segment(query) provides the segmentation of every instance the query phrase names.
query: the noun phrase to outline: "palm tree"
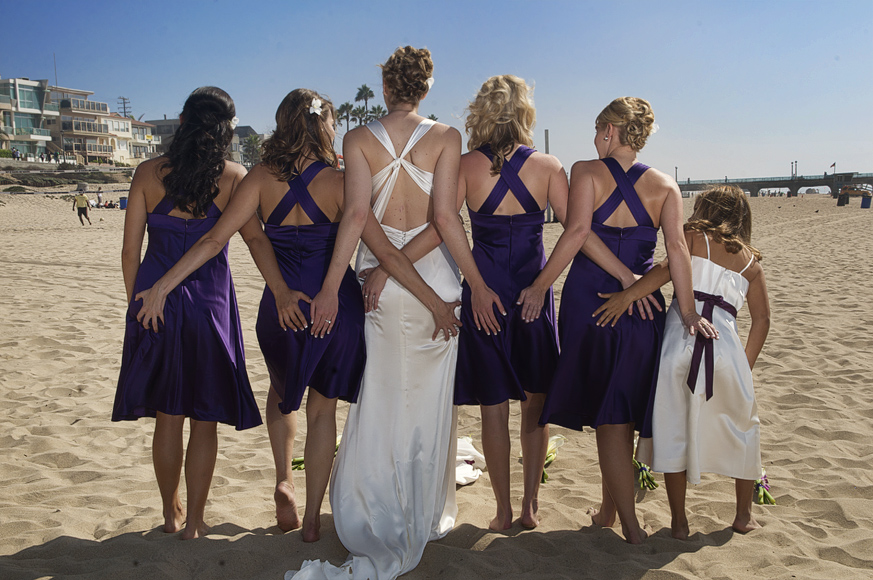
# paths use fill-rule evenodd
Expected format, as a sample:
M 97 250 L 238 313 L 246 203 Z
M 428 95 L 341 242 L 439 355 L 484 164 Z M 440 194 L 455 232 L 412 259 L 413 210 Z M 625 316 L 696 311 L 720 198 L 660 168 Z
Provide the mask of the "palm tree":
M 438 117 L 436 115 L 432 114 L 429 114 L 427 118 L 434 121 L 438 121 Z
M 260 162 L 261 158 L 260 154 L 261 140 L 260 135 L 254 134 L 244 138 L 242 148 L 246 163 L 250 166 Z
M 356 106 L 351 112 L 351 117 L 356 120 L 358 126 L 368 121 L 368 113 L 366 109 L 361 106 Z
M 382 117 L 386 115 L 387 111 L 380 105 L 374 105 L 369 112 L 371 119 L 377 119 Z
M 349 131 L 351 129 L 350 122 L 350 115 L 352 111 L 353 107 L 352 103 L 346 102 L 337 107 L 338 125 L 342 120 L 344 116 L 345 120 L 346 131 Z
M 359 87 L 355 98 L 355 102 L 364 101 L 364 109 L 367 110 L 368 108 L 368 102 L 369 98 L 374 98 L 375 96 L 372 90 L 365 84 Z

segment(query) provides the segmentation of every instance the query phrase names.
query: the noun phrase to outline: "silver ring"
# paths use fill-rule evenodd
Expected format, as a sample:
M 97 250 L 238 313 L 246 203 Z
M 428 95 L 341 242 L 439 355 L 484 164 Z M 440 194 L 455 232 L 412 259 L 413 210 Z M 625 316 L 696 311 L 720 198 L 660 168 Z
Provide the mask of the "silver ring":
M 327 320 L 326 318 L 326 323 L 330 324 L 331 322 L 331 320 Z

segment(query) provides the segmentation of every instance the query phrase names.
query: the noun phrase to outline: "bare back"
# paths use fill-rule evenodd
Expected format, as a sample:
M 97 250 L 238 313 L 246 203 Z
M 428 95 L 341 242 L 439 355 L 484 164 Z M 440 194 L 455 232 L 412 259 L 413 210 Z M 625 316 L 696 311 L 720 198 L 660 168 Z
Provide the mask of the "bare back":
M 342 172 L 332 168 L 328 167 L 319 172 L 308 185 L 307 189 L 314 202 L 331 222 L 338 222 L 342 216 L 343 194 L 344 177 Z M 288 192 L 290 188 L 288 182 L 280 181 L 264 164 L 259 164 L 251 171 L 249 179 L 257 179 L 259 202 L 262 218 L 266 221 Z M 282 226 L 294 226 L 309 225 L 313 223 L 300 204 L 295 204 L 282 222 Z M 301 173 L 310 165 L 306 164 L 301 169 Z
M 448 127 L 430 121 L 416 114 L 403 116 L 387 116 L 375 122 L 383 127 L 394 150 L 388 151 L 387 143 L 383 144 L 372 130 L 366 128 L 361 138 L 361 149 L 373 176 L 378 176 L 380 172 L 393 165 L 408 146 L 417 128 L 430 124 L 425 132 L 401 158 L 420 170 L 419 180 L 415 180 L 403 163 L 398 173 L 392 192 L 380 223 L 401 231 L 409 231 L 433 220 L 433 202 L 431 196 L 434 172 L 445 145 L 443 137 Z M 371 204 L 382 191 L 374 188 Z M 421 186 L 429 182 L 430 189 L 426 191 Z
M 491 162 L 486 155 L 478 151 L 472 151 L 462 156 L 460 168 L 460 188 L 465 195 L 468 207 L 477 212 L 485 202 L 500 179 L 500 175 L 491 175 Z M 556 174 L 567 183 L 560 163 L 555 157 L 534 151 L 518 172 L 518 176 L 538 205 L 542 210 L 550 202 L 555 203 L 550 198 L 550 185 Z M 495 210 L 493 215 L 516 215 L 526 212 L 510 187 L 509 192 Z M 510 154 L 505 158 L 507 163 L 518 150 L 517 143 Z M 566 199 L 566 185 L 563 192 Z
M 634 184 L 634 188 L 640 200 L 651 219 L 655 228 L 661 227 L 661 214 L 665 203 L 674 186 L 669 176 L 653 168 L 649 168 Z M 608 199 L 617 186 L 616 182 L 606 165 L 601 160 L 586 162 L 592 165 L 589 169 L 592 173 L 595 191 L 594 207 L 595 211 Z M 623 228 L 632 227 L 638 225 L 626 203 L 622 201 L 618 207 L 603 224 L 608 226 Z M 627 172 L 632 164 L 621 163 L 623 171 Z

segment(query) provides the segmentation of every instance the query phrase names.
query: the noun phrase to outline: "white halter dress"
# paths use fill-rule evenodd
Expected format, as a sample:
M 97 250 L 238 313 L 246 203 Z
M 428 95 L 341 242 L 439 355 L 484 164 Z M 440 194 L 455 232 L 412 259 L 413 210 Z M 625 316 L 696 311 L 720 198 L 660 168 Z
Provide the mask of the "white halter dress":
M 692 364 L 697 338 L 689 335 L 682 324 L 675 301 L 667 315 L 653 410 L 653 469 L 658 472 L 675 473 L 686 471 L 687 482 L 698 484 L 702 472 L 710 472 L 741 479 L 755 480 L 761 477 L 760 428 L 751 371 L 737 329 L 735 314 L 744 304 L 750 282 L 741 274 L 755 261 L 753 257 L 740 273 L 725 268 L 709 260 L 709 241 L 707 236 L 707 258 L 692 255 L 692 275 L 698 312 L 707 310 L 706 301 L 721 303 L 711 306 L 711 319 L 721 338 L 711 341 L 711 370 L 707 369 L 707 355 L 701 352 L 697 368 Z M 707 389 L 707 373 L 712 379 Z
M 294 580 L 325 579 L 390 580 L 413 569 L 419 562 L 427 542 L 442 537 L 453 528 L 457 512 L 455 489 L 456 421 L 453 394 L 458 338 L 431 340 L 434 326 L 430 312 L 408 291 L 390 278 L 381 294 L 378 310 L 366 314 L 365 329 L 367 360 L 358 402 L 351 406 L 336 459 L 330 487 L 330 500 L 337 534 L 351 556 L 340 568 L 321 561 L 305 561 Z M 397 157 L 387 132 L 378 120 L 366 126 L 394 157 L 394 161 L 372 177 L 373 211 L 381 222 L 402 167 L 425 193 L 432 194 L 433 175 L 403 159 L 434 124 L 428 119 L 418 125 L 401 154 Z M 443 244 L 415 263 L 416 270 L 443 300 L 451 302 L 461 299 L 459 270 Z M 401 248 L 426 227 L 427 223 L 406 232 L 383 225 L 383 230 L 396 247 Z M 379 264 L 369 249 L 361 242 L 355 268 L 358 273 Z

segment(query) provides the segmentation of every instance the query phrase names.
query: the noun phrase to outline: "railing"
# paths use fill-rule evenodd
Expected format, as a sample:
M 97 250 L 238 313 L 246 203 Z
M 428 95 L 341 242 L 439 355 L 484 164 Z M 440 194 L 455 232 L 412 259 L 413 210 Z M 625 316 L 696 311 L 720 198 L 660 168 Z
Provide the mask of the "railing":
M 0 95 L 0 104 L 5 104 L 11 106 L 13 105 L 13 100 L 10 96 Z
M 36 128 L 28 128 L 18 127 L 20 128 L 15 128 L 14 133 L 16 135 L 29 135 L 50 136 L 50 131 L 46 129 Z
M 161 143 L 161 137 L 159 136 L 149 135 L 133 134 L 132 141 L 138 143 L 143 143 L 152 145 L 156 145 Z
M 69 143 L 65 143 L 65 151 L 84 152 L 102 154 L 112 154 L 114 149 L 110 146 L 78 143 L 73 144 Z
M 14 130 L 12 127 L 8 126 L 0 126 L 0 130 L 6 134 L 6 135 L 10 135 L 14 134 Z
M 109 111 L 107 103 L 92 101 L 81 99 L 63 99 L 60 104 L 61 108 L 69 108 L 75 110 L 107 114 Z
M 44 111 L 48 111 L 59 112 L 59 106 L 55 104 L 45 104 L 43 109 Z
M 64 131 L 84 132 L 91 133 L 110 133 L 108 125 L 99 123 L 95 123 L 78 121 L 61 121 L 61 129 Z

